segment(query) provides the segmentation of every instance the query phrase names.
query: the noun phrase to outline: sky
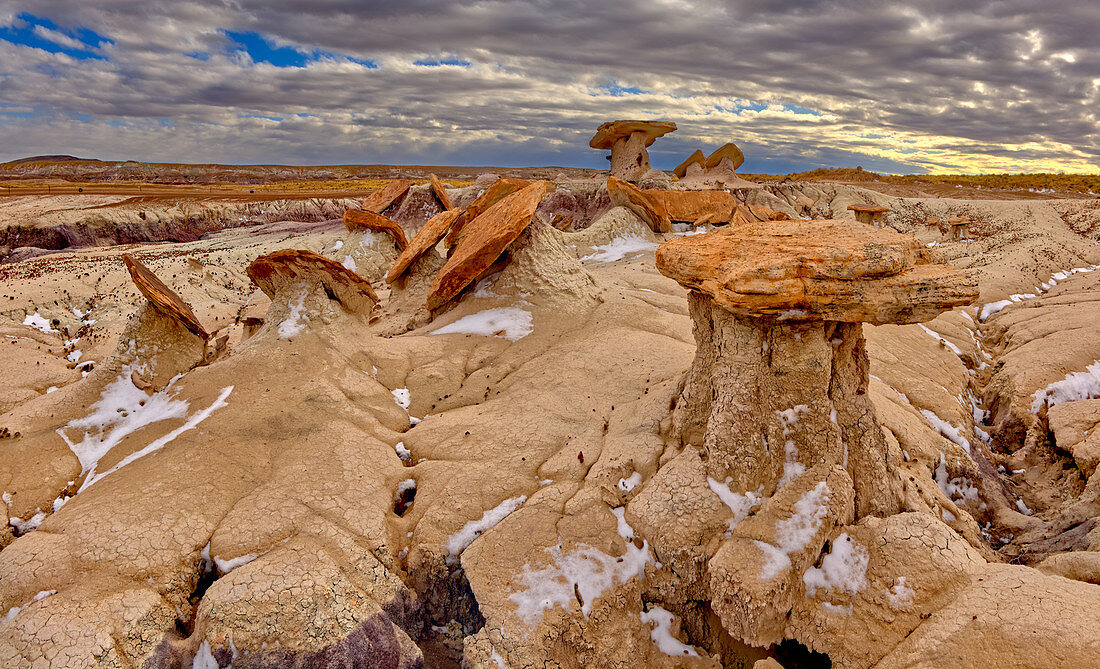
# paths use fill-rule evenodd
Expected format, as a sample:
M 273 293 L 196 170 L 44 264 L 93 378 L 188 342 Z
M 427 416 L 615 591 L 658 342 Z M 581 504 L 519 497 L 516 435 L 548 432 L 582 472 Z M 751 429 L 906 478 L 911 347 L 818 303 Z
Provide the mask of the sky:
M 785 173 L 824 167 L 856 167 L 886 173 L 1100 172 L 1100 2 L 1093 0 L 916 0 L 905 2 L 829 0 L 529 0 L 472 2 L 327 0 L 0 0 L 0 161 L 41 154 L 68 154 L 102 159 L 205 163 L 489 165 L 507 167 L 546 165 L 606 168 L 605 152 L 587 147 L 598 124 L 613 119 L 674 120 L 679 129 L 649 147 L 653 166 L 669 170 L 698 148 L 707 153 L 732 140 L 747 154 L 742 173 Z

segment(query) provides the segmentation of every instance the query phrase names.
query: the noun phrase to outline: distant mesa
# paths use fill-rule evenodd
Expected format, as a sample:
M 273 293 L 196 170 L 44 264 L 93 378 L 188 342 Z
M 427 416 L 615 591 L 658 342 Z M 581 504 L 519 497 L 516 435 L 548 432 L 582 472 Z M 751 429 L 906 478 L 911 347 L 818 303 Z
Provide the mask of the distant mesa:
M 32 156 L 9 161 L 2 164 L 9 165 L 13 165 L 30 163 L 53 162 L 103 162 L 98 159 L 83 158 L 62 154 L 51 154 L 47 155 Z

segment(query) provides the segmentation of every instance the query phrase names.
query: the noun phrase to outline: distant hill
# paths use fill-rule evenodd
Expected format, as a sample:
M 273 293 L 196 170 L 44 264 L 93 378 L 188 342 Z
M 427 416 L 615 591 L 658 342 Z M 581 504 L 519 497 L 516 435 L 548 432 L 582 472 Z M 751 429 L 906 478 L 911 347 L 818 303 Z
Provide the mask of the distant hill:
M 81 158 L 69 155 L 41 155 L 22 158 L 10 161 L 3 164 L 12 165 L 30 163 L 69 162 L 99 162 L 98 159 Z

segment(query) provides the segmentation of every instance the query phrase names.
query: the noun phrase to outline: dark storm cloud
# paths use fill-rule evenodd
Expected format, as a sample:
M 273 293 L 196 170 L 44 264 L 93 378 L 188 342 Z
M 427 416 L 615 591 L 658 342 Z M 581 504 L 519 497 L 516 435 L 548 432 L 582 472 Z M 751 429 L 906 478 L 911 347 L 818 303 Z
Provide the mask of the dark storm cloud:
M 586 143 L 596 125 L 613 117 L 671 118 L 681 129 L 653 146 L 654 163 L 669 168 L 690 151 L 734 140 L 746 147 L 749 169 L 849 164 L 895 171 L 944 168 L 980 170 L 1095 169 L 1100 151 L 1095 108 L 1100 101 L 1100 3 L 1073 1 L 886 2 L 536 1 L 520 2 L 351 2 L 104 0 L 75 4 L 58 0 L 0 0 L 0 26 L 29 14 L 50 20 L 61 31 L 90 30 L 111 40 L 100 47 L 101 59 L 78 59 L 0 40 L 0 102 L 36 109 L 29 118 L 0 115 L 1 158 L 79 148 L 96 156 L 245 162 L 458 162 L 470 164 L 606 164 Z M 254 59 L 229 35 L 254 33 L 277 53 L 300 53 L 303 67 L 281 67 Z

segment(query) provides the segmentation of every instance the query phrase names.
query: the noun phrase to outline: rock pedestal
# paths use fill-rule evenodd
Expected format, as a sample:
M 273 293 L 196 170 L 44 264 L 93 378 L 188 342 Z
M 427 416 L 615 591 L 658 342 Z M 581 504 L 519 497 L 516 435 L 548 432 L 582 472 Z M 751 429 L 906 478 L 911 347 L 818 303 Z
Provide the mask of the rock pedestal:
M 771 495 L 812 468 L 839 466 L 847 472 L 854 485 L 857 516 L 893 514 L 900 510 L 900 483 L 892 473 L 901 454 L 889 451 L 868 396 L 868 363 L 861 323 L 912 323 L 927 320 L 946 310 L 977 298 L 976 284 L 959 271 L 939 263 L 929 250 L 909 236 L 845 221 L 771 221 L 730 227 L 716 232 L 672 240 L 657 249 L 658 270 L 690 289 L 689 303 L 698 349 L 673 415 L 673 436 L 702 450 L 708 474 L 735 492 Z
M 610 172 L 613 177 L 627 181 L 639 181 L 651 168 L 647 148 L 658 138 L 677 129 L 676 123 L 661 121 L 618 120 L 602 124 L 595 135 L 590 141 L 590 147 L 598 149 L 610 149 Z

